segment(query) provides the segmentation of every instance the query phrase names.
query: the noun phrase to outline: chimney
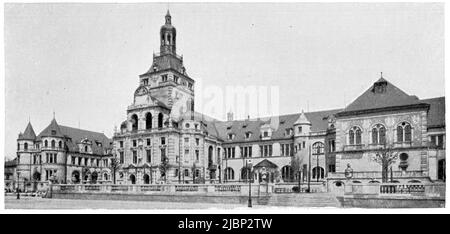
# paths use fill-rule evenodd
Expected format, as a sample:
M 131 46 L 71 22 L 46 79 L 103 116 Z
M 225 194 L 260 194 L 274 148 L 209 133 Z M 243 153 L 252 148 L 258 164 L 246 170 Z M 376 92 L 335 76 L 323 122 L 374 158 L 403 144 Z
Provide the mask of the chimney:
M 227 113 L 227 121 L 233 121 L 233 114 L 231 111 Z

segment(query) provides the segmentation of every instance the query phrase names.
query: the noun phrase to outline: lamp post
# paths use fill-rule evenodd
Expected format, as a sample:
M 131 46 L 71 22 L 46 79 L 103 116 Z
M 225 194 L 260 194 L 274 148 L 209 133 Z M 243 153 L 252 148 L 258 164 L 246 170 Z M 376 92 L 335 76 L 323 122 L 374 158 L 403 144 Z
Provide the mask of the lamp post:
M 250 174 L 249 185 L 249 190 L 248 207 L 250 207 L 251 209 L 252 205 L 251 190 L 252 174 L 252 163 L 249 159 L 249 161 L 246 161 L 247 172 Z
M 310 189 L 311 173 L 311 146 L 309 146 L 308 149 L 309 162 L 308 165 L 309 169 L 308 167 L 308 187 L 306 191 L 306 192 L 310 193 Z
M 17 199 L 20 199 L 19 186 L 20 188 L 20 176 L 19 178 L 20 174 L 21 173 L 17 172 L 17 185 L 16 189 L 17 195 Z
M 299 165 L 298 172 L 298 180 L 299 194 L 301 191 L 301 172 L 300 167 Z

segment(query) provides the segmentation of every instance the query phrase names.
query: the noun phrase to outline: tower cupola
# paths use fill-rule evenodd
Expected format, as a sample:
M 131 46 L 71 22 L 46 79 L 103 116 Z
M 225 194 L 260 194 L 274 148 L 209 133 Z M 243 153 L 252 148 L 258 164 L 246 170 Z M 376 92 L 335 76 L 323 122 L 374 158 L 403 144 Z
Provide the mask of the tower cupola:
M 160 34 L 160 42 L 161 40 L 160 53 L 162 54 L 171 53 L 176 54 L 176 31 L 175 27 L 172 26 L 171 21 L 171 16 L 169 10 L 168 10 L 166 15 L 165 18 L 165 24 L 161 27 Z

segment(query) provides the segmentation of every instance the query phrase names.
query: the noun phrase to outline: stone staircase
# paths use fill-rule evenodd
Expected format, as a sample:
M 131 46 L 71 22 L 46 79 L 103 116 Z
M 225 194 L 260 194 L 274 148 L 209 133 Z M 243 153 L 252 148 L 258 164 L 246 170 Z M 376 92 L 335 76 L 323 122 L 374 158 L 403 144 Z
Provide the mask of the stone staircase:
M 272 194 L 268 200 L 267 206 L 280 206 L 301 207 L 341 207 L 340 203 L 334 194 L 330 193 L 291 193 L 287 194 Z

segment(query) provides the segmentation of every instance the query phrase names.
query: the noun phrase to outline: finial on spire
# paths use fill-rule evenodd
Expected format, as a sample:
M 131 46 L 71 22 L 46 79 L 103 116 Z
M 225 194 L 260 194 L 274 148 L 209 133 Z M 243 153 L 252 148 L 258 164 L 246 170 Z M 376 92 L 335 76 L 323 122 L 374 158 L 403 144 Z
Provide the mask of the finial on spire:
M 379 78 L 383 78 L 383 72 L 380 72 L 380 76 L 382 76 Z
M 53 109 L 53 119 L 55 119 L 55 111 Z

